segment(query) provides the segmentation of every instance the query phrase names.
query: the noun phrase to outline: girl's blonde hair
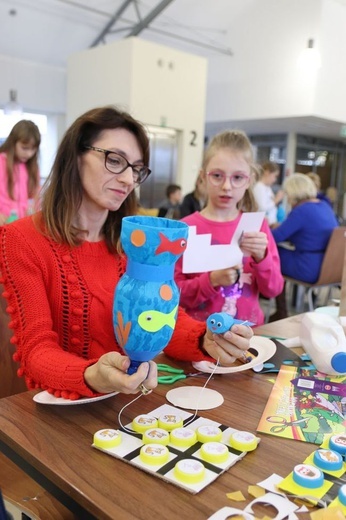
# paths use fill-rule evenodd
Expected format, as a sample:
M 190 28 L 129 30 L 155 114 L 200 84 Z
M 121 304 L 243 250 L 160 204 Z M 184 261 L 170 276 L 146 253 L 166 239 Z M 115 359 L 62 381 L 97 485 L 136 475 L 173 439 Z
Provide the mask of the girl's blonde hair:
M 250 186 L 246 190 L 244 196 L 237 206 L 240 211 L 256 211 L 258 207 L 253 194 L 251 187 L 258 177 L 258 168 L 254 160 L 254 156 L 252 144 L 246 134 L 240 130 L 226 130 L 214 136 L 205 150 L 202 163 L 202 169 L 206 174 L 206 169 L 208 164 L 214 155 L 221 149 L 227 149 L 232 152 L 241 153 L 246 162 L 249 164 L 252 177 Z
M 295 173 L 290 176 L 284 181 L 283 188 L 287 196 L 289 203 L 294 206 L 301 202 L 315 198 L 317 194 L 317 190 L 316 186 L 309 176 L 305 174 Z
M 36 124 L 29 120 L 21 120 L 14 125 L 10 133 L 4 143 L 0 147 L 0 152 L 6 152 L 7 182 L 7 187 L 8 193 L 11 199 L 14 200 L 14 172 L 13 174 L 15 159 L 15 146 L 18 141 L 27 144 L 33 142 L 35 147 L 37 148 L 36 153 L 27 161 L 26 165 L 28 173 L 28 192 L 29 198 L 33 198 L 36 194 L 38 189 L 39 183 L 38 156 L 38 151 L 41 140 L 41 136 L 38 128 Z

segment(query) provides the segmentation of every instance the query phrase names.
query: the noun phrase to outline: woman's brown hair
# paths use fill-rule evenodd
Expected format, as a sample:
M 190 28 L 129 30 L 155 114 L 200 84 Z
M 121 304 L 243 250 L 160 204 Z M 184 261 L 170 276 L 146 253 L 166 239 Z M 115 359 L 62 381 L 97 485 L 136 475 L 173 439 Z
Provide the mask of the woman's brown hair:
M 38 128 L 35 123 L 29 120 L 22 120 L 14 125 L 10 133 L 5 141 L 0 147 L 0 152 L 6 153 L 7 181 L 7 187 L 8 193 L 11 199 L 14 200 L 14 166 L 16 161 L 15 154 L 15 146 L 18 141 L 26 144 L 32 143 L 37 149 L 36 153 L 26 162 L 26 166 L 28 173 L 28 194 L 29 198 L 34 198 L 38 190 L 39 182 L 38 155 L 38 151 L 41 140 L 41 136 Z
M 78 158 L 87 151 L 85 146 L 92 146 L 102 131 L 120 128 L 125 129 L 134 135 L 141 151 L 144 165 L 149 166 L 149 140 L 144 127 L 129 114 L 111 106 L 106 106 L 90 110 L 77 118 L 64 135 L 58 150 L 49 176 L 43 188 L 42 201 L 42 213 L 46 231 L 56 242 L 65 243 L 71 246 L 76 246 L 82 242 L 81 235 L 86 234 L 87 230 L 79 229 L 72 225 L 82 201 L 83 191 L 79 173 Z M 120 249 L 119 239 L 121 228 L 121 222 L 123 217 L 136 214 L 137 208 L 135 193 L 132 191 L 117 211 L 109 211 L 108 215 L 102 230 L 109 250 L 113 252 Z

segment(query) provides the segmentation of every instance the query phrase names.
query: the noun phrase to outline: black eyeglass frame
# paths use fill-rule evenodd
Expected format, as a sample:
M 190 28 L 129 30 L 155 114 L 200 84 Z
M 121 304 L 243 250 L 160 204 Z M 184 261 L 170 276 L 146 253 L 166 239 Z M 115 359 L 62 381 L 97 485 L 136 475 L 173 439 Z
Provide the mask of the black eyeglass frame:
M 138 175 L 138 179 L 133 179 L 136 184 L 142 184 L 147 178 L 151 172 L 150 168 L 144 165 L 142 166 L 137 166 L 130 163 L 125 157 L 118 153 L 113 151 L 100 148 L 89 145 L 85 145 L 84 148 L 86 150 L 93 150 L 104 154 L 105 158 L 105 162 L 104 167 L 105 165 L 106 170 L 115 175 L 121 174 L 129 167 L 131 167 L 134 176 L 136 174 Z M 111 170 L 107 167 L 107 159 L 110 154 L 112 154 L 120 157 L 124 160 L 126 164 L 124 168 L 120 172 L 115 172 Z M 144 179 L 140 177 L 144 175 Z

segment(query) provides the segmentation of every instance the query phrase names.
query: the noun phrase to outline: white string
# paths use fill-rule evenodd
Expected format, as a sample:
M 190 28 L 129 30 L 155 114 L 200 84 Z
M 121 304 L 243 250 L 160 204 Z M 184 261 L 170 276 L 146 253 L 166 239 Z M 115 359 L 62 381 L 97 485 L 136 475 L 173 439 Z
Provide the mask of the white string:
M 184 423 L 184 427 L 188 425 L 195 420 L 196 417 L 198 412 L 200 400 L 202 396 L 203 392 L 210 380 L 214 374 L 216 369 L 219 365 L 219 358 L 220 360 L 219 356 L 218 358 L 213 369 L 213 370 L 202 388 L 198 398 L 196 407 L 195 412 L 191 419 L 186 423 Z
M 122 424 L 121 417 L 122 412 L 129 406 L 144 395 L 144 394 L 141 393 L 131 401 L 125 405 L 123 407 L 119 412 L 118 415 L 118 421 L 122 429 L 129 433 L 137 433 L 133 430 L 131 430 L 127 428 Z
M 217 367 L 219 366 L 219 359 L 221 358 L 218 358 L 212 371 L 201 390 L 201 391 L 197 400 L 197 403 L 194 415 L 192 417 L 188 422 L 183 425 L 186 426 L 192 422 L 193 422 L 197 415 L 199 407 L 200 400 L 202 396 L 203 392 L 210 380 L 213 376 Z M 121 420 L 121 416 L 124 410 L 133 403 L 144 395 L 144 394 L 141 393 L 131 401 L 122 407 L 118 414 L 118 421 L 120 425 L 123 430 L 129 433 L 136 433 L 135 431 L 130 429 L 123 425 L 122 421 Z

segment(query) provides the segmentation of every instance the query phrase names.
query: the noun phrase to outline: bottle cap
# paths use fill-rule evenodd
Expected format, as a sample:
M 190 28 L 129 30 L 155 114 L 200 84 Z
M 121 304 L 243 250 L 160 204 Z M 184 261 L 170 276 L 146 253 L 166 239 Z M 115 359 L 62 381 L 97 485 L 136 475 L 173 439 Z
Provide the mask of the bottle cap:
M 341 486 L 338 491 L 338 498 L 342 505 L 346 506 L 346 484 L 345 484 Z
M 335 354 L 334 354 L 331 359 L 331 365 L 333 369 L 337 372 L 341 374 L 345 374 L 346 372 L 346 352 L 339 352 Z
M 329 448 L 336 451 L 342 455 L 346 453 L 346 434 L 338 434 L 331 436 L 329 439 Z
M 159 427 L 164 429 L 168 431 L 172 431 L 173 429 L 183 427 L 183 420 L 181 416 L 173 414 L 166 414 L 159 417 L 158 424 Z
M 93 437 L 93 441 L 94 445 L 100 448 L 107 449 L 112 448 L 118 446 L 121 442 L 121 434 L 118 430 L 112 429 L 103 429 L 96 432 Z
M 192 459 L 184 459 L 179 461 L 178 461 L 174 468 L 174 476 L 179 480 L 186 483 L 190 484 L 199 483 L 204 479 L 205 475 L 205 469 L 204 465 L 200 462 L 196 460 Z
M 324 481 L 324 476 L 321 470 L 316 467 L 312 465 L 304 464 L 299 464 L 294 467 L 293 472 L 293 479 L 295 483 L 303 487 L 313 489 L 318 488 L 322 486 Z
M 255 435 L 249 432 L 243 431 L 236 431 L 231 434 L 229 442 L 232 447 L 237 450 L 243 452 L 243 451 L 247 452 L 255 450 L 257 447 L 259 440 Z
M 217 442 L 221 441 L 222 437 L 222 432 L 220 428 L 216 426 L 212 425 L 202 425 L 204 426 L 200 426 L 197 430 L 197 437 L 198 441 L 203 443 L 208 442 Z
M 336 451 L 328 449 L 319 449 L 314 452 L 313 459 L 314 464 L 323 470 L 330 471 L 337 471 L 343 468 L 343 460 L 341 455 Z
M 200 452 L 202 459 L 206 461 L 211 463 L 218 464 L 226 462 L 229 458 L 230 454 L 228 449 L 226 445 L 219 442 L 206 442 L 201 447 Z
M 144 444 L 149 444 L 154 443 L 163 445 L 167 445 L 168 444 L 170 440 L 170 436 L 169 432 L 161 428 L 150 428 L 143 433 L 142 439 Z
M 170 437 L 171 444 L 178 447 L 187 448 L 193 445 L 197 442 L 197 436 L 195 431 L 189 428 L 176 428 L 171 432 Z
M 151 465 L 160 465 L 164 464 L 168 461 L 169 457 L 169 451 L 167 447 L 156 443 L 148 444 L 142 446 L 140 452 L 140 460 L 146 464 Z
M 153 428 L 158 426 L 158 421 L 155 417 L 148 415 L 140 415 L 136 417 L 135 417 L 132 422 L 132 426 L 133 430 L 139 433 L 143 433 L 144 432 L 148 429 Z

